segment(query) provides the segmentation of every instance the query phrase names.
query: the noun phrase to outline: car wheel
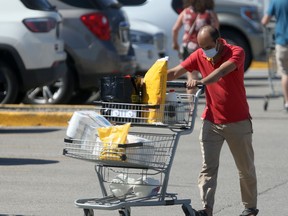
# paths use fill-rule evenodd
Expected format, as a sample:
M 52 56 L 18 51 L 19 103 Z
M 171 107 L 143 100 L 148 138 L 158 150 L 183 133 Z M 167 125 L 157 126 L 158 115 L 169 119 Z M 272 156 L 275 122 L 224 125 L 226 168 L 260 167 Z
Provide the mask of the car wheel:
M 88 100 L 91 96 L 93 92 L 92 90 L 78 90 L 76 93 L 75 91 L 69 102 L 69 104 L 86 104 Z
M 245 37 L 239 32 L 235 30 L 221 29 L 220 30 L 221 37 L 225 39 L 228 43 L 232 44 L 237 45 L 243 48 L 245 52 L 245 59 L 244 70 L 247 71 L 251 64 L 253 59 L 252 52 L 248 43 Z
M 19 90 L 19 88 L 18 81 L 12 68 L 8 65 L 1 61 L 0 62 L 0 103 L 3 104 L 9 104 L 15 103 Z
M 59 79 L 50 85 L 48 85 L 40 87 L 35 88 L 28 91 L 23 101 L 24 103 L 33 104 L 62 104 L 67 103 L 70 99 L 73 93 L 74 89 L 74 76 L 72 72 L 68 69 L 64 75 L 64 76 Z

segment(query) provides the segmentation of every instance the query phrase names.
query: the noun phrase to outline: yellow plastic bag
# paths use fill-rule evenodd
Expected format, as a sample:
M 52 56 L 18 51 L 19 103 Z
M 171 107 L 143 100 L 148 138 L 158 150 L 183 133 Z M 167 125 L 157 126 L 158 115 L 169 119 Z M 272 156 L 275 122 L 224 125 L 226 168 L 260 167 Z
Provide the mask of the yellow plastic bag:
M 152 66 L 145 75 L 144 77 L 143 84 L 143 98 L 142 102 L 145 103 L 155 105 L 165 104 L 166 91 L 167 73 L 168 58 L 166 57 L 164 58 L 158 59 Z M 164 106 L 160 106 L 160 109 L 149 109 L 148 118 L 148 123 L 152 123 L 161 122 L 163 121 L 164 111 Z
M 101 141 L 103 143 L 103 147 L 101 151 L 100 158 L 102 160 L 116 160 L 121 161 L 122 157 L 125 153 L 124 149 L 122 148 L 118 148 L 118 144 L 125 144 L 126 142 L 127 137 L 128 133 L 131 123 L 127 123 L 123 125 L 121 125 L 98 128 L 98 134 Z

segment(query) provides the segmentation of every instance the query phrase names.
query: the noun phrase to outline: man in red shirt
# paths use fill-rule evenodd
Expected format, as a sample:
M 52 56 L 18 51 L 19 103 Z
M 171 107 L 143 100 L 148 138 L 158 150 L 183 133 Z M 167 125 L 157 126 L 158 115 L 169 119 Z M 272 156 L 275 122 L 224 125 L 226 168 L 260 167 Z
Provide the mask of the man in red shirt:
M 187 88 L 194 88 L 200 84 L 206 85 L 206 106 L 202 115 L 203 122 L 199 138 L 201 146 L 203 160 L 202 169 L 199 176 L 198 183 L 200 194 L 204 209 L 196 212 L 196 216 L 213 216 L 213 210 L 219 164 L 220 151 L 224 141 L 226 141 L 232 154 L 238 170 L 239 174 L 242 202 L 245 208 L 240 216 L 254 216 L 258 214 L 257 203 L 257 181 L 254 163 L 254 153 L 252 145 L 252 134 L 253 132 L 251 118 L 249 111 L 244 84 L 244 66 L 245 54 L 243 49 L 238 46 L 227 44 L 225 40 L 221 38 L 218 30 L 210 26 L 203 26 L 199 32 L 197 38 L 200 48 L 190 55 L 187 59 L 168 71 L 167 80 L 172 80 L 178 78 L 187 71 L 199 70 L 202 76 L 202 80 L 192 80 L 187 83 Z

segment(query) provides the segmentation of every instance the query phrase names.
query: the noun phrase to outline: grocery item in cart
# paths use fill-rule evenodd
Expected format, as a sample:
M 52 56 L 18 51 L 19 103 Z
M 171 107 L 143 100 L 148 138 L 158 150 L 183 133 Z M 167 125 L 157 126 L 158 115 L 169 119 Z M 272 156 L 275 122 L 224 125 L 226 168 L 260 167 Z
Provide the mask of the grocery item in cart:
M 125 150 L 124 148 L 120 148 L 119 149 L 118 144 L 123 144 L 127 143 L 127 137 L 128 133 L 131 123 L 125 123 L 127 124 L 98 128 L 98 135 L 100 139 L 103 144 L 103 147 L 101 151 L 100 158 L 102 160 L 116 160 L 123 161 L 125 156 Z
M 146 139 L 138 136 L 128 134 L 127 138 L 127 142 L 128 146 L 130 145 L 128 144 L 141 144 L 141 145 L 133 147 L 127 147 L 125 150 L 126 150 L 126 162 L 128 162 L 132 164 L 136 164 L 144 166 L 149 166 L 149 163 L 153 160 L 155 148 L 154 147 L 151 140 Z
M 157 105 L 164 104 L 165 102 L 166 93 L 167 71 L 168 57 L 166 57 L 157 60 L 147 72 L 144 77 L 143 84 L 143 96 L 142 103 L 147 104 Z M 149 109 L 149 112 L 147 112 L 148 116 L 148 123 L 151 123 L 162 122 L 164 110 L 164 106 L 160 106 L 160 110 L 158 109 Z
M 75 111 L 72 116 L 68 123 L 68 127 L 66 131 L 66 136 L 73 139 L 89 139 L 89 136 L 93 136 L 90 134 L 96 130 L 93 128 L 111 126 L 111 124 L 106 118 L 94 111 L 86 110 L 82 110 L 84 111 Z
M 185 105 L 182 101 L 181 96 L 180 94 L 176 93 L 174 89 L 170 89 L 168 93 L 166 95 L 165 107 L 164 116 L 164 123 L 167 124 L 172 124 L 183 123 L 187 118 L 185 110 Z
M 113 179 L 109 185 L 109 188 L 113 195 L 117 197 L 122 197 L 128 194 L 130 194 L 132 193 L 135 180 L 134 178 L 128 177 L 128 175 L 121 173 Z
M 150 196 L 157 195 L 158 192 L 160 188 L 160 181 L 156 179 L 149 177 L 144 176 L 139 178 L 135 181 L 135 183 L 133 189 L 133 191 L 137 197 L 145 197 Z
M 102 101 L 108 102 L 129 103 L 141 103 L 142 87 L 142 77 L 138 76 L 132 76 L 128 75 L 126 76 L 108 76 L 101 78 L 101 86 L 100 97 Z

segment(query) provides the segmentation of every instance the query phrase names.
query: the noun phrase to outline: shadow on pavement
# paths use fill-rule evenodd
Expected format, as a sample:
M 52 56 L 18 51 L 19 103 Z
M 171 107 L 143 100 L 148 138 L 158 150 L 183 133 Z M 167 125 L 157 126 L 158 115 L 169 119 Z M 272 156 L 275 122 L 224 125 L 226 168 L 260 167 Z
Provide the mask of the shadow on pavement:
M 30 216 L 28 215 L 24 215 L 20 214 L 22 215 L 16 214 L 18 215 L 12 214 L 0 214 L 0 216 Z
M 59 161 L 53 160 L 44 160 L 40 159 L 22 158 L 0 158 L 0 166 L 10 166 L 27 165 L 37 165 L 50 164 L 59 163 Z M 2 216 L 1 213 L 0 216 Z
M 58 131 L 62 129 L 55 129 L 51 128 L 53 129 L 47 128 L 21 128 L 17 129 L 13 128 L 9 129 L 11 128 L 3 128 L 1 129 L 0 130 L 0 135 L 1 133 L 4 134 L 14 134 L 18 133 L 17 134 L 21 133 L 25 134 L 28 133 L 26 134 L 35 133 L 48 133 Z M 1 216 L 1 213 L 0 215 Z

